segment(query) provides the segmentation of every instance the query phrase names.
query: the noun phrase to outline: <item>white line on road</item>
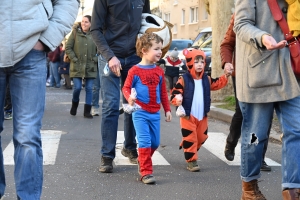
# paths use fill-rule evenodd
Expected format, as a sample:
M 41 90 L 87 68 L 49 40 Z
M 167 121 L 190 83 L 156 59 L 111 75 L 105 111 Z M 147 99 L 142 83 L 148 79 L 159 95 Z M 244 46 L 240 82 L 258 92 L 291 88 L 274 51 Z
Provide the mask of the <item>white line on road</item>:
M 224 153 L 225 146 L 227 135 L 223 133 L 213 132 L 208 132 L 209 137 L 203 145 L 204 149 L 205 148 L 216 156 L 223 161 L 229 165 L 238 166 L 240 165 L 241 155 L 241 146 L 240 141 L 238 144 L 235 149 L 235 156 L 233 161 L 229 161 L 225 158 Z M 282 165 L 278 163 L 269 158 L 265 158 L 266 163 L 270 166 L 280 166 Z
M 124 135 L 124 131 L 118 131 L 117 136 L 116 152 L 116 156 L 114 160 L 115 165 L 134 165 L 129 162 L 128 158 L 124 157 L 121 153 L 122 147 L 123 149 Z M 153 165 L 170 165 L 164 157 L 156 150 L 153 156 L 152 157 L 152 161 Z
M 60 140 L 61 134 L 64 134 L 65 132 L 54 130 L 41 130 L 42 147 L 43 153 L 43 165 L 54 165 L 56 160 L 57 152 Z M 4 159 L 4 165 L 14 165 L 14 161 L 13 157 L 14 153 L 14 146 L 12 140 L 5 149 L 3 153 Z

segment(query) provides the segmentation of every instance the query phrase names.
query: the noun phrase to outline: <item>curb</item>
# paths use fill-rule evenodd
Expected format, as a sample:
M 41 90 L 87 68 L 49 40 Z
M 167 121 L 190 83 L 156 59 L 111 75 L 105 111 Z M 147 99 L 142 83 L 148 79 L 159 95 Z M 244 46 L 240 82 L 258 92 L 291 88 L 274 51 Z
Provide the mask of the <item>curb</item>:
M 212 117 L 212 118 L 216 119 L 229 123 L 231 123 L 232 117 L 234 114 L 234 112 L 233 111 L 220 108 L 214 107 L 216 106 L 211 106 L 210 108 L 210 112 L 208 113 L 208 117 Z M 280 137 L 281 134 L 276 132 L 275 130 L 271 129 L 269 137 L 279 142 L 281 142 Z

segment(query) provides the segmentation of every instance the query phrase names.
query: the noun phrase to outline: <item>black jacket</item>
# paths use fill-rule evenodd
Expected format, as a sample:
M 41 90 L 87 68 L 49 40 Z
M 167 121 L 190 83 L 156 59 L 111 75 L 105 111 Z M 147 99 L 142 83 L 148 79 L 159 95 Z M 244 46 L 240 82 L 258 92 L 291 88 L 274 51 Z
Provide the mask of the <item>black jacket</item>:
M 149 0 L 95 0 L 93 9 L 91 31 L 93 39 L 97 47 L 99 53 L 107 60 L 108 60 L 114 56 L 121 58 L 128 57 L 136 52 L 135 46 L 136 40 L 137 35 L 141 25 L 141 13 L 150 13 L 150 5 Z

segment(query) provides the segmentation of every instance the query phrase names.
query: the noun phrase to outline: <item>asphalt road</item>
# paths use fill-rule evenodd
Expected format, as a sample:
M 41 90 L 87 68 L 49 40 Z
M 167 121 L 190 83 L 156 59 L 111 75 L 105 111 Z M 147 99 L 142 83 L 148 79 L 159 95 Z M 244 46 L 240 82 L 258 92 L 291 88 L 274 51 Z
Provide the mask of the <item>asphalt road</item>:
M 63 89 L 47 88 L 46 105 L 42 131 L 61 131 L 55 162 L 51 165 L 44 165 L 44 179 L 42 200 L 82 200 L 99 199 L 103 200 L 114 199 L 122 199 L 177 200 L 193 199 L 208 200 L 212 199 L 236 200 L 241 198 L 241 182 L 239 172 L 239 166 L 233 166 L 226 163 L 220 158 L 224 155 L 217 156 L 202 146 L 200 150 L 198 162 L 201 172 L 190 172 L 186 169 L 186 165 L 182 151 L 177 148 L 181 139 L 179 125 L 179 118 L 173 113 L 173 120 L 169 123 L 165 122 L 162 111 L 161 130 L 161 145 L 158 151 L 170 165 L 154 165 L 154 174 L 158 182 L 154 185 L 145 185 L 138 180 L 137 166 L 129 165 L 115 165 L 114 173 L 108 174 L 100 173 L 98 169 L 100 162 L 100 147 L 101 143 L 100 130 L 100 124 L 101 116 L 90 119 L 83 118 L 83 106 L 86 93 L 83 89 L 77 116 L 72 116 L 68 113 L 71 106 L 72 91 Z M 261 190 L 268 200 L 281 200 L 281 166 L 272 166 L 272 172 L 263 172 L 259 184 Z M 13 175 L 14 165 L 5 165 L 7 184 L 5 200 L 16 199 Z M 228 134 L 229 124 L 210 118 L 209 123 L 209 135 L 216 133 Z M 266 156 L 279 164 L 281 160 L 281 144 L 270 142 Z M 4 121 L 5 129 L 1 134 L 3 151 L 7 148 L 12 138 L 12 120 Z M 216 142 L 214 149 L 223 151 L 225 143 Z M 119 131 L 123 131 L 123 114 L 119 119 Z M 176 110 L 173 106 L 172 111 Z

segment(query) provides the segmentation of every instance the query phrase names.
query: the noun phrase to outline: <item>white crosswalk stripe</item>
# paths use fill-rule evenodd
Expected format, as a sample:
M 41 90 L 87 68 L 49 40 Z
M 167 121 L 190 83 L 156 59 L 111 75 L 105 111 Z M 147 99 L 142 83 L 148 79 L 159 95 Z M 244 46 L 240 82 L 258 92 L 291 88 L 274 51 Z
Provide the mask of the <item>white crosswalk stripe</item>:
M 227 136 L 226 134 L 218 132 L 209 132 L 208 134 L 209 136 L 205 143 L 203 145 L 204 149 L 205 148 L 216 156 L 223 161 L 229 165 L 238 166 L 240 165 L 241 155 L 241 146 L 240 142 L 235 149 L 235 157 L 233 161 L 229 161 L 225 158 L 224 153 L 225 144 Z M 270 166 L 281 166 L 280 164 L 274 161 L 269 158 L 265 158 L 266 163 Z
M 122 147 L 123 149 L 124 135 L 124 131 L 118 131 L 117 136 L 116 152 L 116 156 L 114 160 L 115 165 L 134 165 L 130 163 L 128 158 L 124 157 L 121 153 Z M 153 165 L 170 165 L 164 157 L 157 151 L 156 150 L 154 154 L 152 157 L 152 161 Z
M 54 130 L 41 130 L 42 147 L 43 153 L 43 165 L 54 165 L 56 160 L 57 152 L 61 136 L 61 135 L 65 133 L 65 132 Z M 14 161 L 13 157 L 14 153 L 14 146 L 12 140 L 8 145 L 3 152 L 4 160 L 4 165 L 14 165 Z
M 209 136 L 207 140 L 203 146 L 205 148 L 220 159 L 229 165 L 238 166 L 240 165 L 240 161 L 241 155 L 240 156 L 241 147 L 239 142 L 235 150 L 235 157 L 234 161 L 229 161 L 225 158 L 224 153 L 225 142 L 227 137 L 227 135 L 223 133 L 217 132 L 208 132 Z M 42 141 L 43 157 L 43 165 L 54 165 L 56 160 L 57 153 L 62 133 L 65 134 L 65 132 L 54 130 L 41 130 Z M 123 147 L 124 137 L 124 131 L 118 131 L 117 136 L 116 152 L 116 156 L 114 160 L 115 165 L 134 165 L 129 162 L 128 158 L 124 157 L 121 153 Z M 4 165 L 14 165 L 13 154 L 14 156 L 14 146 L 12 140 L 8 145 L 3 151 L 4 161 Z M 160 152 L 156 150 L 152 158 L 153 165 L 170 165 L 170 163 L 159 153 Z M 264 158 L 268 165 L 273 166 L 282 166 L 276 162 L 269 158 Z

